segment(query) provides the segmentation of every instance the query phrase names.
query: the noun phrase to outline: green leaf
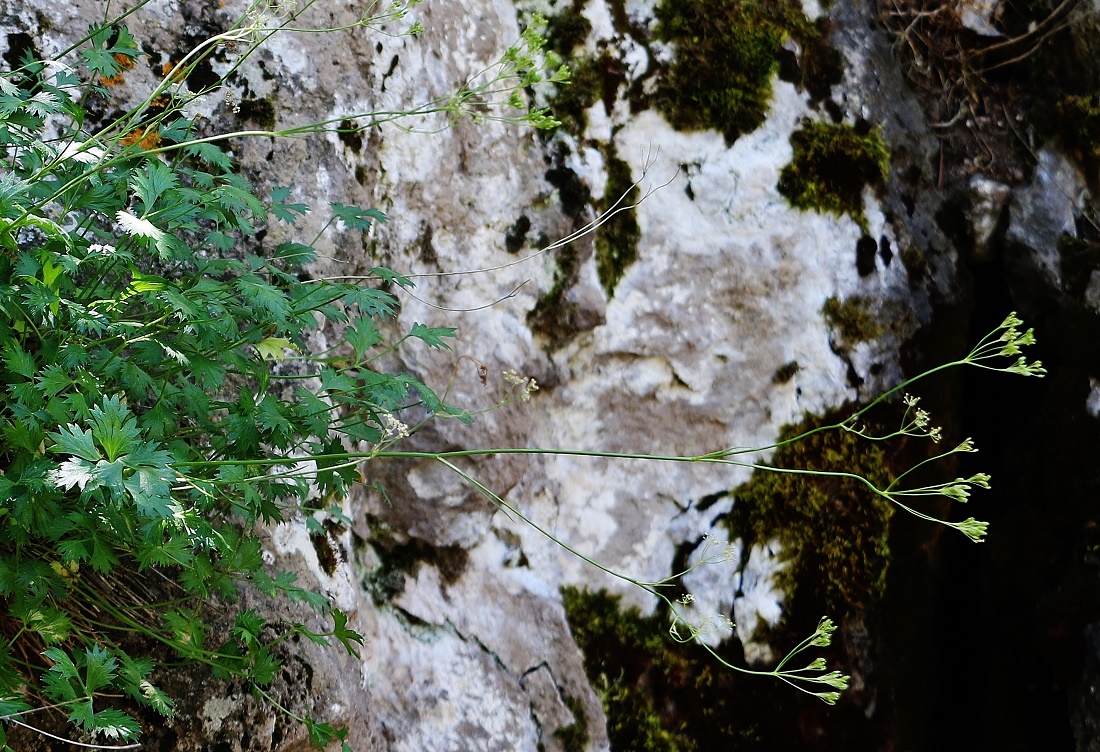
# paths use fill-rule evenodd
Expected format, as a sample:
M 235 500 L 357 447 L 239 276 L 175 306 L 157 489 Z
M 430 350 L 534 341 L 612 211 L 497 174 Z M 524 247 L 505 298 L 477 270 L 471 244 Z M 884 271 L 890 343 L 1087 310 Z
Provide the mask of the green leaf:
M 59 488 L 66 489 L 78 488 L 82 491 L 91 483 L 93 488 L 97 487 L 98 472 L 96 464 L 79 458 L 72 458 L 60 464 L 56 470 L 53 477 L 55 482 Z
M 52 398 L 69 387 L 74 384 L 72 379 L 63 369 L 56 365 L 48 365 L 40 372 L 36 381 L 39 389 L 48 397 Z
M 251 664 L 250 676 L 253 681 L 260 685 L 267 685 L 273 682 L 282 666 L 281 662 L 271 656 L 269 649 L 265 646 L 261 646 L 250 652 Z
M 360 656 L 356 649 L 352 646 L 352 642 L 362 645 L 365 639 L 358 633 L 347 628 L 348 616 L 340 610 L 333 608 L 332 615 L 334 619 L 334 625 L 333 636 L 337 638 L 347 651 L 351 655 L 358 659 Z
M 342 747 L 347 747 L 346 738 L 349 731 L 345 728 L 335 728 L 327 723 L 318 723 L 307 717 L 303 719 L 310 741 L 317 750 L 325 750 L 329 743 L 336 739 L 343 742 Z
M 64 650 L 58 647 L 53 647 L 44 651 L 42 655 L 53 663 L 43 677 L 43 685 L 48 696 L 58 702 L 68 702 L 82 696 L 82 686 L 79 680 L 79 673 L 72 660 Z
M 396 272 L 384 267 L 374 267 L 369 270 L 369 274 L 378 277 L 387 283 L 396 284 L 404 288 L 412 288 L 416 286 L 409 278 Z
M 141 728 L 134 719 L 120 710 L 109 708 L 93 714 L 87 726 L 88 730 L 101 734 L 111 739 L 132 740 L 136 739 Z
M 202 160 L 220 169 L 225 172 L 229 172 L 233 166 L 232 159 L 220 148 L 214 144 L 210 143 L 188 144 L 183 150 L 186 154 L 197 157 Z
M 276 248 L 272 261 L 276 261 L 280 262 L 288 268 L 295 268 L 313 262 L 316 258 L 316 251 L 313 247 L 293 242 L 280 243 Z
M 112 77 L 121 71 L 122 67 L 113 55 L 117 54 L 131 60 L 142 54 L 130 32 L 123 26 L 104 25 L 89 27 L 89 37 L 93 48 L 81 50 L 81 56 L 89 69 L 95 74 L 106 77 Z M 114 43 L 109 42 L 114 36 Z
M 440 337 L 446 337 L 453 338 L 457 336 L 457 331 L 455 328 L 443 327 L 427 327 L 419 323 L 414 324 L 408 336 L 420 339 L 432 347 L 437 348 L 450 349 L 448 345 Z
M 90 462 L 96 462 L 103 457 L 95 446 L 92 430 L 88 429 L 83 430 L 74 424 L 69 424 L 55 433 L 48 434 L 49 438 L 55 442 L 53 451 L 75 456 Z
M 297 351 L 297 346 L 288 339 L 279 337 L 269 337 L 254 345 L 255 348 L 262 359 L 275 361 L 282 360 L 286 358 L 284 351 L 286 349 Z
M 17 344 L 13 342 L 4 348 L 3 353 L 3 360 L 9 371 L 28 378 L 33 378 L 37 372 L 37 368 L 33 357 L 27 353 Z
M 177 186 L 178 182 L 175 173 L 166 165 L 158 159 L 146 160 L 145 170 L 135 172 L 130 182 L 130 187 L 143 202 L 145 216 L 151 212 L 157 200 L 167 191 Z
M 105 648 L 95 645 L 85 649 L 85 676 L 84 683 L 86 694 L 91 695 L 100 689 L 109 686 L 114 679 L 117 662 Z
M 289 303 L 285 293 L 253 274 L 249 274 L 239 277 L 235 282 L 236 288 L 247 301 L 253 306 L 267 312 L 278 321 L 285 321 L 289 311 Z
M 247 646 L 252 646 L 258 644 L 260 635 L 266 624 L 265 620 L 252 609 L 236 614 L 234 626 L 231 630 L 231 634 Z
M 310 210 L 307 205 L 300 203 L 285 203 L 286 199 L 291 195 L 291 188 L 281 186 L 273 188 L 271 193 L 272 207 L 272 211 L 276 217 L 291 224 L 296 222 L 296 214 L 302 216 L 306 215 Z
M 381 336 L 372 321 L 367 318 L 360 318 L 352 325 L 348 326 L 344 333 L 344 339 L 353 347 L 357 361 L 362 358 L 365 352 L 370 348 L 383 341 Z
M 369 229 L 373 222 L 384 223 L 388 220 L 385 214 L 376 209 L 365 209 L 334 202 L 329 204 L 333 212 L 333 217 L 344 222 L 350 229 L 363 231 Z
M 140 435 L 135 418 L 130 413 L 128 408 L 120 396 L 105 397 L 105 399 L 90 411 L 93 425 L 92 434 L 109 461 L 113 462 L 123 454 L 129 452 Z

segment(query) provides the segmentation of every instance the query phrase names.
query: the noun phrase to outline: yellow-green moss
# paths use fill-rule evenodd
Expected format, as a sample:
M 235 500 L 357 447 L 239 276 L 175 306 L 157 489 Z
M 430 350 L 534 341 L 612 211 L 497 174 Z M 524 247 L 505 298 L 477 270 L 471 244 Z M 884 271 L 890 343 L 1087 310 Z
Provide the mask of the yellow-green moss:
M 676 719 L 675 710 L 668 701 L 659 705 L 655 698 L 668 696 L 670 679 L 674 684 L 689 673 L 691 662 L 679 648 L 667 638 L 667 625 L 658 617 L 643 617 L 636 608 L 621 609 L 620 597 L 601 591 L 591 593 L 566 586 L 562 591 L 565 609 L 574 637 L 584 656 L 586 671 L 601 697 L 607 719 L 610 748 L 616 752 L 689 752 L 697 747 L 683 732 L 684 723 Z
M 568 726 L 555 730 L 554 736 L 559 742 L 564 752 L 585 752 L 589 741 L 588 724 L 584 709 L 583 703 L 577 698 L 567 695 L 564 699 L 565 704 L 574 717 L 574 722 Z
M 779 574 L 779 583 L 790 595 L 789 606 L 840 617 L 854 608 L 869 605 L 882 594 L 888 560 L 888 524 L 894 508 L 854 478 L 824 477 L 756 470 L 749 482 L 734 491 L 735 503 L 729 522 L 732 535 L 744 537 L 747 545 L 779 539 L 789 566 Z M 881 445 L 840 430 L 828 430 L 776 449 L 772 462 L 776 467 L 861 475 L 882 489 L 892 479 Z M 787 427 L 781 436 L 785 439 L 840 420 L 836 413 L 822 417 L 809 417 L 799 425 Z
M 760 12 L 759 4 L 727 0 L 663 0 L 656 9 L 658 37 L 674 45 L 675 59 L 659 92 L 658 105 L 672 125 L 681 130 L 716 129 L 731 143 L 741 135 L 756 130 L 765 120 L 772 92 L 771 79 L 777 68 L 777 55 L 785 36 L 784 30 Z
M 794 151 L 792 160 L 780 173 L 778 189 L 795 208 L 851 216 L 867 232 L 867 222 L 863 212 L 862 193 L 866 186 L 877 187 L 883 185 L 888 174 L 890 155 L 880 129 L 807 121 L 789 137 Z
M 595 238 L 597 270 L 599 279 L 609 298 L 613 296 L 614 290 L 628 268 L 637 258 L 637 246 L 640 239 L 640 232 L 635 209 L 629 207 L 639 200 L 639 192 L 634 183 L 629 165 L 614 153 L 606 153 L 607 182 L 605 192 L 599 207 L 601 212 L 610 211 L 617 203 L 617 209 L 621 209 L 597 229 Z
M 1100 157 L 1100 96 L 1084 96 L 1070 95 L 1062 99 L 1056 106 L 1058 133 L 1062 138 L 1064 145 L 1086 157 Z
M 822 313 L 827 322 L 836 329 L 840 337 L 840 344 L 849 348 L 861 342 L 869 341 L 883 335 L 883 329 L 868 308 L 869 300 L 859 296 L 854 296 L 843 301 L 836 297 L 830 297 L 823 306 Z

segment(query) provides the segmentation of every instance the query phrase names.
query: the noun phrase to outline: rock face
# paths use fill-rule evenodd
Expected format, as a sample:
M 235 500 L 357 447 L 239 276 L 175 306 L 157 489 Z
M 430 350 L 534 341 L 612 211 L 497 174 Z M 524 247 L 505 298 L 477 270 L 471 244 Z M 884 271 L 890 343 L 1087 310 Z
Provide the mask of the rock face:
M 803 119 L 824 116 L 796 86 L 776 79 L 764 125 L 728 144 L 718 132 L 677 133 L 655 109 L 632 112 L 621 91 L 589 108 L 587 133 L 548 138 L 498 122 L 449 128 L 438 114 L 384 126 L 355 137 L 235 140 L 233 153 L 248 176 L 262 185 L 293 185 L 293 197 L 319 209 L 298 228 L 306 238 L 322 227 L 326 201 L 378 207 L 391 218 L 368 237 L 339 227 L 322 238 L 316 275 L 357 275 L 381 263 L 414 277 L 418 287 L 403 299 L 396 330 L 418 323 L 459 328 L 461 338 L 449 352 L 405 348 L 387 365 L 408 370 L 462 405 L 478 410 L 496 403 L 508 368 L 538 381 L 535 397 L 483 415 L 473 427 L 438 421 L 408 440 L 410 448 L 533 447 L 690 456 L 732 446 L 767 446 L 802 415 L 871 396 L 900 377 L 898 347 L 929 316 L 925 283 L 942 292 L 953 285 L 949 248 L 929 218 L 936 208 L 891 190 L 864 194 L 866 222 L 793 209 L 778 191 L 779 172 L 792 156 L 789 137 Z M 550 535 L 601 565 L 644 583 L 669 577 L 679 554 L 700 548 L 704 534 L 726 538 L 721 523 L 751 471 L 744 467 L 545 455 L 488 457 L 461 466 L 538 527 L 496 507 L 441 463 L 377 461 L 363 470 L 389 497 L 364 492 L 347 501 L 353 525 L 326 538 L 339 563 L 328 572 L 301 519 L 269 531 L 272 564 L 296 571 L 333 597 L 367 639 L 360 662 L 331 653 L 303 652 L 299 682 L 310 676 L 308 696 L 289 698 L 325 709 L 333 722 L 351 723 L 358 750 L 560 750 L 569 730 L 586 729 L 572 749 L 607 749 L 604 710 L 572 641 L 559 590 L 563 585 L 609 589 L 648 613 L 657 605 L 649 595 L 565 552 Z M 233 72 L 227 85 L 236 114 L 218 91 L 195 108 L 217 126 L 247 129 L 281 127 L 404 108 L 443 97 L 498 58 L 520 29 L 517 8 L 505 0 L 418 5 L 422 37 L 388 36 L 361 29 L 322 35 L 279 34 Z M 928 136 L 905 122 L 913 103 L 886 99 L 886 46 L 867 41 L 856 10 L 838 2 L 834 14 L 852 25 L 837 37 L 849 72 L 835 93 L 844 122 L 886 120 L 886 141 L 906 146 L 893 169 L 912 163 L 927 173 Z M 782 565 L 779 543 L 752 546 L 732 568 L 705 570 L 692 581 L 700 613 L 732 613 L 749 661 L 768 660 L 776 647 L 756 638 L 756 625 L 776 625 L 786 604 L 774 576 Z M 595 199 L 578 202 L 562 185 L 583 186 L 592 197 L 605 193 L 610 148 L 646 196 L 636 207 L 637 253 L 609 294 L 601 282 L 590 234 L 563 249 L 539 253 L 539 247 L 596 218 Z M 132 72 L 120 97 L 139 90 L 196 42 L 226 28 L 245 3 L 157 0 L 126 20 L 151 63 Z M 300 749 L 305 741 L 257 729 L 252 706 L 229 686 L 196 688 L 196 722 L 172 731 L 180 749 Z M 63 49 L 102 14 L 101 3 L 43 0 L 2 5 L 3 33 L 29 33 L 44 55 Z M 582 8 L 592 28 L 585 45 L 619 50 L 630 75 L 642 76 L 647 62 L 602 0 Z M 861 300 L 881 326 L 880 336 L 847 346 L 821 313 L 830 298 Z M 528 322 L 556 285 L 564 288 L 558 304 L 570 314 L 568 331 L 547 331 Z M 310 8 L 302 23 L 334 27 L 356 20 L 354 3 L 327 1 Z M 630 24 L 653 26 L 654 3 L 630 2 L 624 7 Z M 213 71 L 229 72 L 232 55 L 215 58 Z M 872 253 L 857 266 L 857 252 L 870 238 Z M 922 263 L 902 263 L 907 251 Z

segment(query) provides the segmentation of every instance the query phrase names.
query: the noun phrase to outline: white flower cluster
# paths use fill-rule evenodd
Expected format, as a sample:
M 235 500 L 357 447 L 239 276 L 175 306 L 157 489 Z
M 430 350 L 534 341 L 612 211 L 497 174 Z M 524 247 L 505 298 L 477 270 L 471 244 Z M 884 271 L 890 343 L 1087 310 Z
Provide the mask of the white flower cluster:
M 532 393 L 538 390 L 538 386 L 535 379 L 521 376 L 514 369 L 508 369 L 501 374 L 504 381 L 513 387 L 513 389 L 524 402 L 528 402 Z
M 382 416 L 386 437 L 395 440 L 409 437 L 409 429 L 407 425 L 398 420 L 391 413 L 386 413 Z

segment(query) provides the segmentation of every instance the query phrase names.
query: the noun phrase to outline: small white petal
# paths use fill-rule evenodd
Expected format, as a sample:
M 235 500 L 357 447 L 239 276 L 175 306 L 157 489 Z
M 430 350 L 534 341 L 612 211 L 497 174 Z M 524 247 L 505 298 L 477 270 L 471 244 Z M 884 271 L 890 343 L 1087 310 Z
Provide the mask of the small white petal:
M 137 236 L 151 239 L 155 241 L 161 240 L 166 234 L 156 227 L 150 222 L 144 219 L 138 218 L 127 212 L 120 210 L 116 215 L 116 219 L 125 233 L 132 236 Z

